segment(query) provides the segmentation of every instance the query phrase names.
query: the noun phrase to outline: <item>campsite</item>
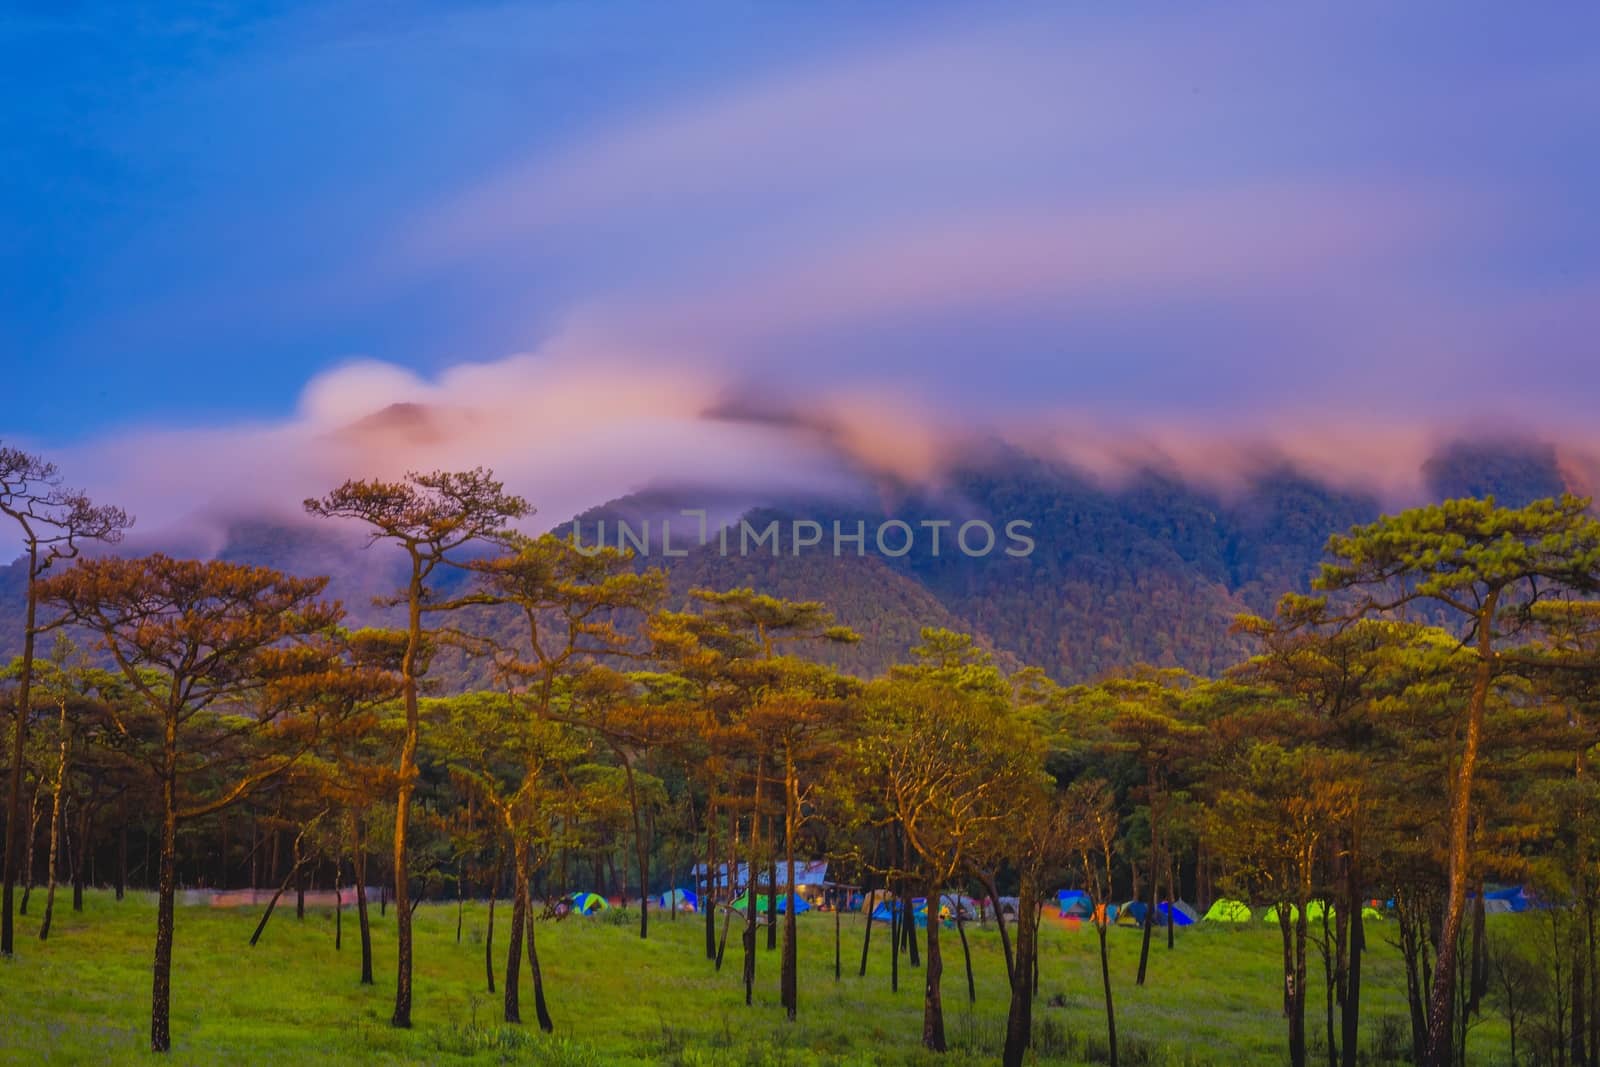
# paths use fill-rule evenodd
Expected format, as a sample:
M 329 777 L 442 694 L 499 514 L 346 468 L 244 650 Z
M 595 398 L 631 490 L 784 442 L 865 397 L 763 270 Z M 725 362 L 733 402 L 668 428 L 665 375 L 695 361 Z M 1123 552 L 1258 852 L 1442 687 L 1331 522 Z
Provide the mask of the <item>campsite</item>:
M 659 1056 L 636 1014 L 620 1034 L 593 1027 L 599 999 L 657 1012 L 653 1028 L 689 1061 L 793 1055 L 802 1062 L 867 1041 L 869 1061 L 957 1052 L 1005 1062 L 1210 1063 L 1185 1035 L 1215 1033 L 1231 1052 L 1346 1067 L 1438 1058 L 1478 1065 L 1599 1047 L 1597 819 L 1587 760 L 1599 725 L 1567 685 L 1600 674 L 1600 650 L 1551 615 L 1533 669 L 1513 684 L 1468 686 L 1487 661 L 1441 627 L 1375 617 L 1328 624 L 1290 598 L 1275 618 L 1244 618 L 1257 650 L 1216 678 L 1150 666 L 1072 686 L 1002 664 L 970 635 L 925 626 L 906 659 L 865 680 L 828 664 L 827 647 L 860 641 L 821 601 L 790 601 L 746 589 L 691 589 L 687 611 L 663 604 L 666 577 L 627 552 L 494 532 L 527 507 L 481 469 L 384 486 L 350 482 L 307 510 L 358 515 L 419 493 L 447 530 L 481 522 L 483 555 L 459 561 L 472 588 L 448 637 L 528 685 L 434 695 L 421 657 L 435 595 L 414 582 L 409 628 L 337 631 L 340 608 L 313 600 L 323 583 L 221 561 L 91 558 L 33 584 L 33 594 L 113 654 L 111 671 L 63 636 L 39 663 L 33 716 L 20 716 L 30 824 L 14 856 L 0 995 L 34 1021 L 4 1038 L 41 1055 L 72 1006 L 52 984 L 78 973 L 121 982 L 120 1000 L 80 1009 L 129 1020 L 133 975 L 151 975 L 149 1047 L 199 1056 L 217 989 L 245 976 L 329 990 L 347 1016 L 331 1055 L 425 1057 L 425 1041 L 538 1056 Z M 1485 549 L 1504 550 L 1506 526 L 1600 576 L 1600 520 L 1566 496 L 1514 509 L 1470 499 L 1404 513 L 1329 539 L 1327 573 L 1356 586 L 1390 581 L 1389 565 L 1367 574 L 1372 546 L 1465 515 Z M 226 999 L 233 1040 L 289 1013 L 278 993 L 240 987 Z M 1445 804 L 1469 767 L 1516 803 Z M 1461 721 L 1473 725 L 1474 762 L 1423 760 Z M 95 1027 L 115 1060 L 132 1033 L 126 1022 Z M 225 960 L 224 972 L 196 986 L 184 960 Z M 389 1037 L 367 1030 L 380 994 L 390 999 Z M 152 922 L 155 967 L 128 950 Z M 1552 564 L 1523 563 L 1528 597 Z M 694 989 L 670 1014 L 657 997 Z
M 843 916 L 845 974 L 833 978 L 833 915 L 816 911 L 799 916 L 803 1003 L 797 1024 L 782 1023 L 775 987 L 762 983 L 754 1015 L 745 1012 L 733 976 L 715 974 L 693 958 L 698 929 L 689 915 L 662 920 L 642 942 L 625 912 L 544 924 L 539 934 L 557 1032 L 549 1038 L 494 1024 L 499 1002 L 481 987 L 485 903 L 466 903 L 462 941 L 455 942 L 456 907 L 450 902 L 423 905 L 417 912 L 420 962 L 434 998 L 411 1032 L 388 1027 L 385 986 L 363 987 L 344 980 L 344 962 L 333 948 L 331 908 L 279 915 L 256 949 L 246 947 L 256 911 L 190 906 L 179 916 L 188 935 L 179 941 L 176 1028 L 186 1036 L 173 1061 L 182 1064 L 354 1062 L 600 1064 L 799 1065 L 930 1064 L 935 1060 L 896 1037 L 916 1030 L 922 1009 L 919 976 L 902 956 L 901 990 L 891 993 L 886 929 L 877 929 L 866 978 L 858 976 L 862 926 L 856 915 Z M 1273 1067 L 1283 1062 L 1274 989 L 1277 930 L 1258 923 L 1183 928 L 1172 952 L 1160 948 L 1148 988 L 1119 984 L 1124 1062 L 1192 1067 Z M 69 915 L 23 986 L 15 968 L 0 969 L 10 1040 L 38 1051 L 38 1064 L 140 1064 L 141 1006 L 149 973 L 141 948 L 154 904 L 142 894 L 118 904 L 109 893 L 92 892 L 82 915 Z M 1042 931 L 1039 1062 L 1063 1065 L 1102 1061 L 1094 933 L 1058 921 L 1053 900 Z M 969 927 L 978 1000 L 967 1005 L 959 958 L 952 967 L 949 1064 L 993 1064 L 1003 1033 L 1006 998 L 1001 951 L 992 924 Z M 1401 960 L 1383 930 L 1372 939 L 1366 1044 L 1373 1052 L 1406 1044 Z M 1112 966 L 1125 978 L 1137 958 L 1138 930 L 1112 928 Z M 1504 1022 L 1487 1014 L 1470 1064 L 1503 1063 L 1487 1050 L 1504 1046 Z M 373 911 L 375 950 L 386 957 L 392 948 L 393 922 Z M 1533 935 L 1534 919 L 1519 915 L 1493 918 Z M 776 955 L 761 952 L 757 966 L 771 969 Z M 1312 1001 L 1321 1003 L 1321 981 L 1313 975 Z

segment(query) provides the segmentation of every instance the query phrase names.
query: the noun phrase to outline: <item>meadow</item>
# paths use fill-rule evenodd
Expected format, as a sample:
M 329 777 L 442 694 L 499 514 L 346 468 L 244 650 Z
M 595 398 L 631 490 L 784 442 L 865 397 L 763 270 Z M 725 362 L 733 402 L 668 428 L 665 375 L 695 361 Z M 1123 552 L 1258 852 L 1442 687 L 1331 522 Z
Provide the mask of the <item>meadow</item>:
M 540 923 L 537 933 L 556 1032 L 500 1024 L 500 999 L 484 987 L 485 904 L 467 902 L 458 945 L 454 903 L 419 906 L 415 1028 L 391 1029 L 394 912 L 373 916 L 377 985 L 361 987 L 354 914 L 345 912 L 343 951 L 335 951 L 332 910 L 311 909 L 298 921 L 291 902 L 278 910 L 258 947 L 248 946 L 256 910 L 179 907 L 174 965 L 173 1062 L 184 1064 L 462 1063 L 747 1065 L 992 1063 L 998 1058 L 1005 1007 L 1002 954 L 996 931 L 969 926 L 978 1001 L 968 1005 L 959 939 L 946 936 L 944 992 L 952 1050 L 942 1058 L 919 1048 L 923 976 L 902 957 L 900 992 L 890 992 L 887 930 L 875 929 L 868 976 L 858 977 L 863 920 L 847 914 L 843 922 L 844 976 L 834 981 L 833 915 L 813 912 L 799 917 L 800 1004 L 797 1022 L 785 1022 L 777 996 L 777 953 L 759 949 L 756 1004 L 743 1006 L 736 930 L 720 974 L 703 957 L 703 925 L 694 917 L 653 916 L 649 940 L 638 939 L 636 912 Z M 31 915 L 17 957 L 0 965 L 0 1061 L 38 1064 L 147 1063 L 150 957 L 155 908 L 153 895 L 90 892 L 83 914 L 61 909 L 49 942 L 35 941 Z M 1122 1063 L 1133 1065 L 1281 1064 L 1285 1059 L 1279 989 L 1280 945 L 1276 928 L 1259 921 L 1243 927 L 1198 926 L 1179 931 L 1174 950 L 1158 935 L 1145 988 L 1134 986 L 1140 932 L 1116 927 L 1110 933 Z M 1048 917 L 1044 923 L 1035 1051 L 1039 1063 L 1099 1063 L 1105 1054 L 1095 937 Z M 1384 924 L 1373 924 L 1366 964 L 1364 1043 L 1369 1063 L 1395 1062 L 1407 1042 L 1403 976 Z M 1487 1013 L 1469 1041 L 1469 1063 L 1504 1063 L 1505 1026 Z M 1322 1033 L 1323 982 L 1313 974 L 1307 1013 L 1315 1063 L 1326 1062 Z M 494 947 L 502 965 L 507 926 L 499 913 Z

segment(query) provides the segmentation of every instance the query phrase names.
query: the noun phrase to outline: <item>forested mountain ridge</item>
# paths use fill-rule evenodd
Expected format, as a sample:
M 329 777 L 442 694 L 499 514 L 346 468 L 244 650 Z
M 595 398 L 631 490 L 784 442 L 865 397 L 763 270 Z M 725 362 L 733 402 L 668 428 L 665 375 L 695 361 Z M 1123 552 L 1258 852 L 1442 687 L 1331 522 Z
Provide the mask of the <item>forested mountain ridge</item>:
M 1337 489 L 1285 468 L 1258 478 L 1242 491 L 1225 496 L 1153 470 L 1111 487 L 1071 468 L 1012 454 L 953 470 L 939 491 L 903 490 L 893 503 L 777 498 L 758 503 L 679 490 L 635 494 L 583 513 L 579 527 L 584 541 L 593 542 L 599 518 L 609 519 L 606 543 L 616 543 L 615 519 L 625 517 L 636 532 L 649 522 L 656 542 L 642 564 L 668 570 L 670 604 L 682 606 L 691 588 L 749 586 L 784 598 L 821 600 L 863 638 L 858 645 L 829 647 L 824 655 L 844 670 L 870 677 L 907 654 L 923 625 L 971 632 L 1005 663 L 1037 665 L 1064 683 L 1089 679 L 1142 662 L 1212 674 L 1237 661 L 1246 648 L 1227 624 L 1240 611 L 1268 612 L 1283 591 L 1305 589 L 1330 534 L 1376 518 L 1382 509 L 1376 497 Z M 326 523 L 250 518 L 228 524 L 218 557 L 331 577 L 327 595 L 342 600 L 356 625 L 396 623 L 394 610 L 372 604 L 400 584 L 402 559 L 389 545 L 366 546 L 360 538 Z M 1549 447 L 1457 444 L 1432 458 L 1424 469 L 1433 498 L 1489 494 L 1512 506 L 1575 487 Z M 1027 520 L 1035 548 L 1026 558 L 1009 557 L 1001 549 L 976 559 L 949 548 L 931 555 L 925 539 L 901 559 L 879 555 L 872 534 L 879 522 L 983 518 L 1000 531 L 1009 520 Z M 740 556 L 736 536 L 723 556 L 714 530 L 742 514 L 758 529 L 775 520 L 786 530 L 795 519 L 817 521 L 824 529 L 823 543 L 794 556 L 786 539 L 776 557 L 765 546 Z M 8 658 L 20 649 L 22 567 L 0 568 L 0 653 Z M 434 666 L 433 685 L 442 692 L 487 683 L 487 674 L 455 650 L 446 650 Z M 836 519 L 849 531 L 860 521 L 869 533 L 861 556 L 851 544 L 835 557 L 830 528 Z M 694 521 L 679 512 L 702 507 L 712 516 L 709 543 L 700 547 Z M 658 542 L 663 518 L 673 522 L 673 548 L 688 547 L 686 556 L 663 556 Z M 493 629 L 493 618 L 479 611 L 461 622 Z M 159 547 L 141 539 L 137 551 Z

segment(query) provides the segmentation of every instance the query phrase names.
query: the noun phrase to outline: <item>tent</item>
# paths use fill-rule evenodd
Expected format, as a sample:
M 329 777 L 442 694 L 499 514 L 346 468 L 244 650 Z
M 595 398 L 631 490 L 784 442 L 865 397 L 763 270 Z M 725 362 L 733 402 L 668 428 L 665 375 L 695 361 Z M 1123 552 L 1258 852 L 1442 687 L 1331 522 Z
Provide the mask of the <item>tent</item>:
M 1516 886 L 1509 888 L 1485 892 L 1484 897 L 1486 905 L 1494 901 L 1504 901 L 1512 912 L 1521 912 L 1527 910 L 1533 903 L 1531 899 L 1521 886 Z
M 1307 903 L 1306 916 L 1308 922 L 1320 922 L 1329 911 L 1326 903 L 1319 899 L 1313 899 Z M 1279 918 L 1278 906 L 1274 905 L 1267 910 L 1263 917 L 1264 922 L 1277 922 Z M 1297 921 L 1299 917 L 1299 908 L 1290 904 L 1290 921 Z
M 1486 915 L 1500 914 L 1509 914 L 1514 911 L 1509 901 L 1501 899 L 1491 899 L 1486 897 L 1484 904 L 1484 910 Z
M 1060 917 L 1067 918 L 1088 919 L 1093 917 L 1094 909 L 1092 901 L 1086 894 L 1076 894 L 1070 899 L 1064 899 L 1060 901 Z
M 1174 925 L 1180 927 L 1191 925 L 1197 921 L 1198 915 L 1193 907 L 1182 901 L 1175 902 L 1163 901 L 1158 904 L 1158 913 L 1162 922 L 1170 922 Z
M 583 915 L 590 915 L 608 907 L 607 901 L 602 897 L 596 894 L 587 892 L 575 892 L 567 898 L 570 902 L 572 910 Z
M 769 911 L 769 897 L 764 894 L 756 894 L 756 907 L 757 913 L 763 915 Z M 737 912 L 744 912 L 748 905 L 748 895 L 744 894 L 737 898 L 732 904 L 732 908 Z M 781 894 L 776 897 L 775 909 L 778 914 L 785 914 L 787 910 L 787 894 Z M 812 909 L 811 905 L 797 895 L 796 900 L 796 914 L 802 914 Z
M 1384 919 L 1383 912 L 1377 908 L 1370 905 L 1364 905 L 1361 910 L 1361 915 L 1364 920 L 1376 920 L 1380 921 Z
M 665 909 L 674 909 L 682 911 L 696 911 L 698 906 L 698 897 L 691 889 L 674 889 L 658 896 L 656 902 L 659 906 Z
M 1243 923 L 1251 921 L 1253 916 L 1250 908 L 1245 904 L 1239 901 L 1225 898 L 1221 898 L 1214 902 L 1203 916 L 1205 921 L 1214 922 Z
M 876 922 L 893 923 L 897 914 L 902 914 L 900 902 L 891 901 L 881 901 L 875 907 L 870 917 L 870 921 Z M 924 899 L 920 898 L 913 901 L 912 914 L 913 921 L 917 927 L 925 927 L 927 923 L 927 914 Z
M 875 907 L 869 921 L 876 922 L 892 923 L 900 905 L 893 901 L 880 901 Z M 928 920 L 926 898 L 915 898 L 912 902 L 911 918 L 917 927 L 926 927 Z M 945 896 L 940 911 L 940 919 L 947 923 L 954 922 L 955 897 Z M 802 906 L 797 912 L 805 910 Z M 967 915 L 973 914 L 968 910 Z
M 1129 901 L 1117 907 L 1115 921 L 1118 926 L 1142 927 L 1149 908 L 1144 902 L 1136 901 Z
M 1083 918 L 1093 914 L 1092 902 L 1087 894 L 1080 890 L 1061 889 L 1057 895 L 1060 918 L 1074 917 Z
M 958 908 L 963 920 L 970 921 L 976 919 L 978 914 L 979 902 L 969 896 L 958 894 L 941 894 L 941 916 L 948 919 L 954 919 Z

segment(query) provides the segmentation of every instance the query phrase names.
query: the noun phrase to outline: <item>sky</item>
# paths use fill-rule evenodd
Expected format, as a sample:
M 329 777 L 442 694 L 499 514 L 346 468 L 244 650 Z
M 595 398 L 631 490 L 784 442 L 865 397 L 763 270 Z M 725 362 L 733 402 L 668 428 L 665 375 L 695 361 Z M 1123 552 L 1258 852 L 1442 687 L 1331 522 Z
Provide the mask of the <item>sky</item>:
M 1600 7 L 1576 2 L 1525 7 L 1475 2 L 1182 5 L 380 3 L 20 3 L 0 11 L 0 367 L 10 388 L 0 438 L 57 455 L 73 479 L 163 520 L 265 496 L 291 504 L 328 479 L 378 468 L 486 462 L 514 473 L 557 514 L 657 481 L 824 486 L 846 466 L 926 478 L 977 437 L 996 435 L 1094 467 L 1158 456 L 1212 471 L 1267 447 L 1309 469 L 1402 484 L 1438 438 L 1483 426 L 1589 440 L 1600 376 Z

